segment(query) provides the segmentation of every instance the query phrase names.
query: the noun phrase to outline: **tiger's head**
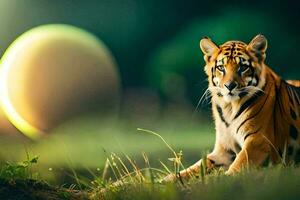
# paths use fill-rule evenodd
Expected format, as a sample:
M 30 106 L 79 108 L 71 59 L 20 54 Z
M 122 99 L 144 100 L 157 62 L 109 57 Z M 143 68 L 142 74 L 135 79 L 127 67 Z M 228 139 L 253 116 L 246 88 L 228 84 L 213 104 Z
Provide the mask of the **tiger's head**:
M 257 91 L 262 89 L 265 80 L 262 74 L 267 46 L 267 39 L 262 35 L 256 35 L 249 44 L 239 41 L 229 41 L 219 46 L 214 43 L 210 38 L 203 38 L 200 42 L 200 47 L 204 54 L 204 59 L 206 63 L 205 71 L 209 78 L 209 89 L 213 96 L 216 95 L 221 98 L 223 98 L 225 102 L 229 103 L 241 99 L 246 96 L 254 93 Z

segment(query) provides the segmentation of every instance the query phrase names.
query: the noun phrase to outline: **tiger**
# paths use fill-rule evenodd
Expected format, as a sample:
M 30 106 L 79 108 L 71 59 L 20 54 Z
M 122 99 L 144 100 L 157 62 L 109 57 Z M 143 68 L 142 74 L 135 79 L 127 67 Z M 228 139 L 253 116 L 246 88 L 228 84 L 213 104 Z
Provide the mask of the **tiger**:
M 207 37 L 200 40 L 200 48 L 204 55 L 205 66 L 204 70 L 208 78 L 208 89 L 211 94 L 211 99 L 212 113 L 215 124 L 216 135 L 214 147 L 211 153 L 206 156 L 204 160 L 200 160 L 194 164 L 176 174 L 170 174 L 165 177 L 163 181 L 173 181 L 179 178 L 189 178 L 193 175 L 199 174 L 201 165 L 204 161 L 207 171 L 220 167 L 224 169 L 226 175 L 233 175 L 239 172 L 244 168 L 250 166 L 255 166 L 260 167 L 268 160 L 275 164 L 281 162 L 300 162 L 300 139 L 299 135 L 300 125 L 300 81 L 296 80 L 284 80 L 279 76 L 265 63 L 266 53 L 268 42 L 264 35 L 260 34 L 256 36 L 247 44 L 241 41 L 228 41 L 219 46 Z

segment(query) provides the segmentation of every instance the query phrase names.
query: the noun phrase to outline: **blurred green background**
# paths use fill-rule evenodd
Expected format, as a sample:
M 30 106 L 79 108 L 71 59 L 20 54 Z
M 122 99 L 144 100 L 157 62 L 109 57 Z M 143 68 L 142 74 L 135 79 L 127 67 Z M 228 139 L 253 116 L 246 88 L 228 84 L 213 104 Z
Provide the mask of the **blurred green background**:
M 25 149 L 34 154 L 40 155 L 41 169 L 41 174 L 47 176 L 55 171 L 48 168 L 60 170 L 62 166 L 81 168 L 87 167 L 93 170 L 103 167 L 105 160 L 103 149 L 120 153 L 123 152 L 138 159 L 142 159 L 141 152 L 145 151 L 157 163 L 171 155 L 162 142 L 153 136 L 137 132 L 136 127 L 147 128 L 156 131 L 160 134 L 178 150 L 182 149 L 187 158 L 187 163 L 192 163 L 200 157 L 201 151 L 211 148 L 214 140 L 213 124 L 209 111 L 209 104 L 204 104 L 194 113 L 197 103 L 207 86 L 206 77 L 203 71 L 204 62 L 202 53 L 199 48 L 199 40 L 206 35 L 212 38 L 216 43 L 221 44 L 226 41 L 235 39 L 249 42 L 256 34 L 263 33 L 269 41 L 266 63 L 285 79 L 298 79 L 300 75 L 297 46 L 300 42 L 299 35 L 299 6 L 291 1 L 224 1 L 219 0 L 211 1 L 184 1 L 174 0 L 154 1 L 146 0 L 142 1 L 132 0 L 91 0 L 87 1 L 73 0 L 25 0 L 0 0 L 0 54 L 2 55 L 6 49 L 19 35 L 36 26 L 51 23 L 60 23 L 73 25 L 84 29 L 94 34 L 104 42 L 115 56 L 122 84 L 120 114 L 118 119 L 111 119 L 99 122 L 99 116 L 95 115 L 80 116 L 80 119 L 73 119 L 67 125 L 63 125 L 54 130 L 50 136 L 38 142 L 33 143 L 21 137 L 10 137 L 3 135 L 0 139 L 0 160 L 18 160 L 25 156 Z
M 299 42 L 299 6 L 291 1 L 233 1 L 229 3 L 225 1 L 186 1 L 170 0 L 160 1 L 150 0 L 140 1 L 128 0 L 124 1 L 116 0 L 104 1 L 92 0 L 85 2 L 79 0 L 53 1 L 43 0 L 39 1 L 35 0 L 20 1 L 16 0 L 1 0 L 0 5 L 0 20 L 2 27 L 0 31 L 0 53 L 3 53 L 10 43 L 19 35 L 29 29 L 38 25 L 53 23 L 64 23 L 74 25 L 90 31 L 103 40 L 111 50 L 118 62 L 124 90 L 133 87 L 146 87 L 154 90 L 161 89 L 165 95 L 170 95 L 166 90 L 172 90 L 172 88 L 167 89 L 165 84 L 169 81 L 177 81 L 184 85 L 179 88 L 195 102 L 206 84 L 202 82 L 205 77 L 202 71 L 203 62 L 198 43 L 203 36 L 209 36 L 216 42 L 220 44 L 229 39 L 237 39 L 248 42 L 258 33 L 263 33 L 269 40 L 267 63 L 285 78 L 297 78 L 298 73 L 297 66 L 297 59 L 290 59 L 297 56 L 296 46 Z

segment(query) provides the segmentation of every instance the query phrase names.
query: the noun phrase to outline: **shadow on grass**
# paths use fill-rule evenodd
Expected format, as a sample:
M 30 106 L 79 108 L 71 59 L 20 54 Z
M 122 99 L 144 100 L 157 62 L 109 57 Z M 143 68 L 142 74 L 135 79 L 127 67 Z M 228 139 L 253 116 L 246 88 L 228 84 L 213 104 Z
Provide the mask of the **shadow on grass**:
M 11 181 L 3 179 L 0 179 L 0 199 L 11 200 L 28 200 L 43 199 L 48 200 L 72 199 L 76 200 L 87 199 L 87 194 L 83 191 L 74 190 L 56 187 L 52 187 L 45 182 L 28 179 L 19 179 Z

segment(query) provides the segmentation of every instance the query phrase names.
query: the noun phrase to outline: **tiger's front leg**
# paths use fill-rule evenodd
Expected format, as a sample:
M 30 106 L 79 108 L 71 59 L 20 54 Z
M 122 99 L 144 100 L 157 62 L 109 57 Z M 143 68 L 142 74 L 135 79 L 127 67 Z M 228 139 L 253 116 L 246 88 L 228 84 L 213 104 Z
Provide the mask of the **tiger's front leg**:
M 165 177 L 163 178 L 162 182 L 166 183 L 169 182 L 174 182 L 178 179 L 187 180 L 191 178 L 192 177 L 196 177 L 199 175 L 201 167 L 201 163 L 204 162 L 201 158 L 200 160 L 196 162 L 196 163 L 185 169 L 180 171 L 178 174 L 169 174 Z M 206 164 L 207 168 L 212 169 L 213 167 L 213 163 L 208 159 L 206 159 Z
M 243 168 L 249 165 L 252 165 L 257 166 L 261 165 L 270 153 L 271 149 L 271 147 L 268 141 L 265 136 L 264 137 L 261 133 L 257 133 L 251 135 L 247 137 L 241 151 L 238 154 L 236 158 L 229 168 L 226 172 L 225 174 L 230 175 L 240 171 Z
M 224 167 L 226 170 L 232 162 L 234 158 L 234 155 L 230 152 L 225 149 L 222 145 L 217 142 L 216 143 L 214 149 L 211 153 L 207 155 L 207 157 L 205 161 L 202 161 L 202 159 L 198 161 L 194 164 L 187 168 L 181 171 L 177 174 L 170 174 L 166 176 L 163 180 L 163 182 L 173 182 L 179 179 L 187 180 L 192 177 L 198 176 L 200 172 L 201 168 L 201 163 L 206 161 L 205 165 L 206 165 L 206 170 L 209 171 L 214 168 L 217 167 Z

